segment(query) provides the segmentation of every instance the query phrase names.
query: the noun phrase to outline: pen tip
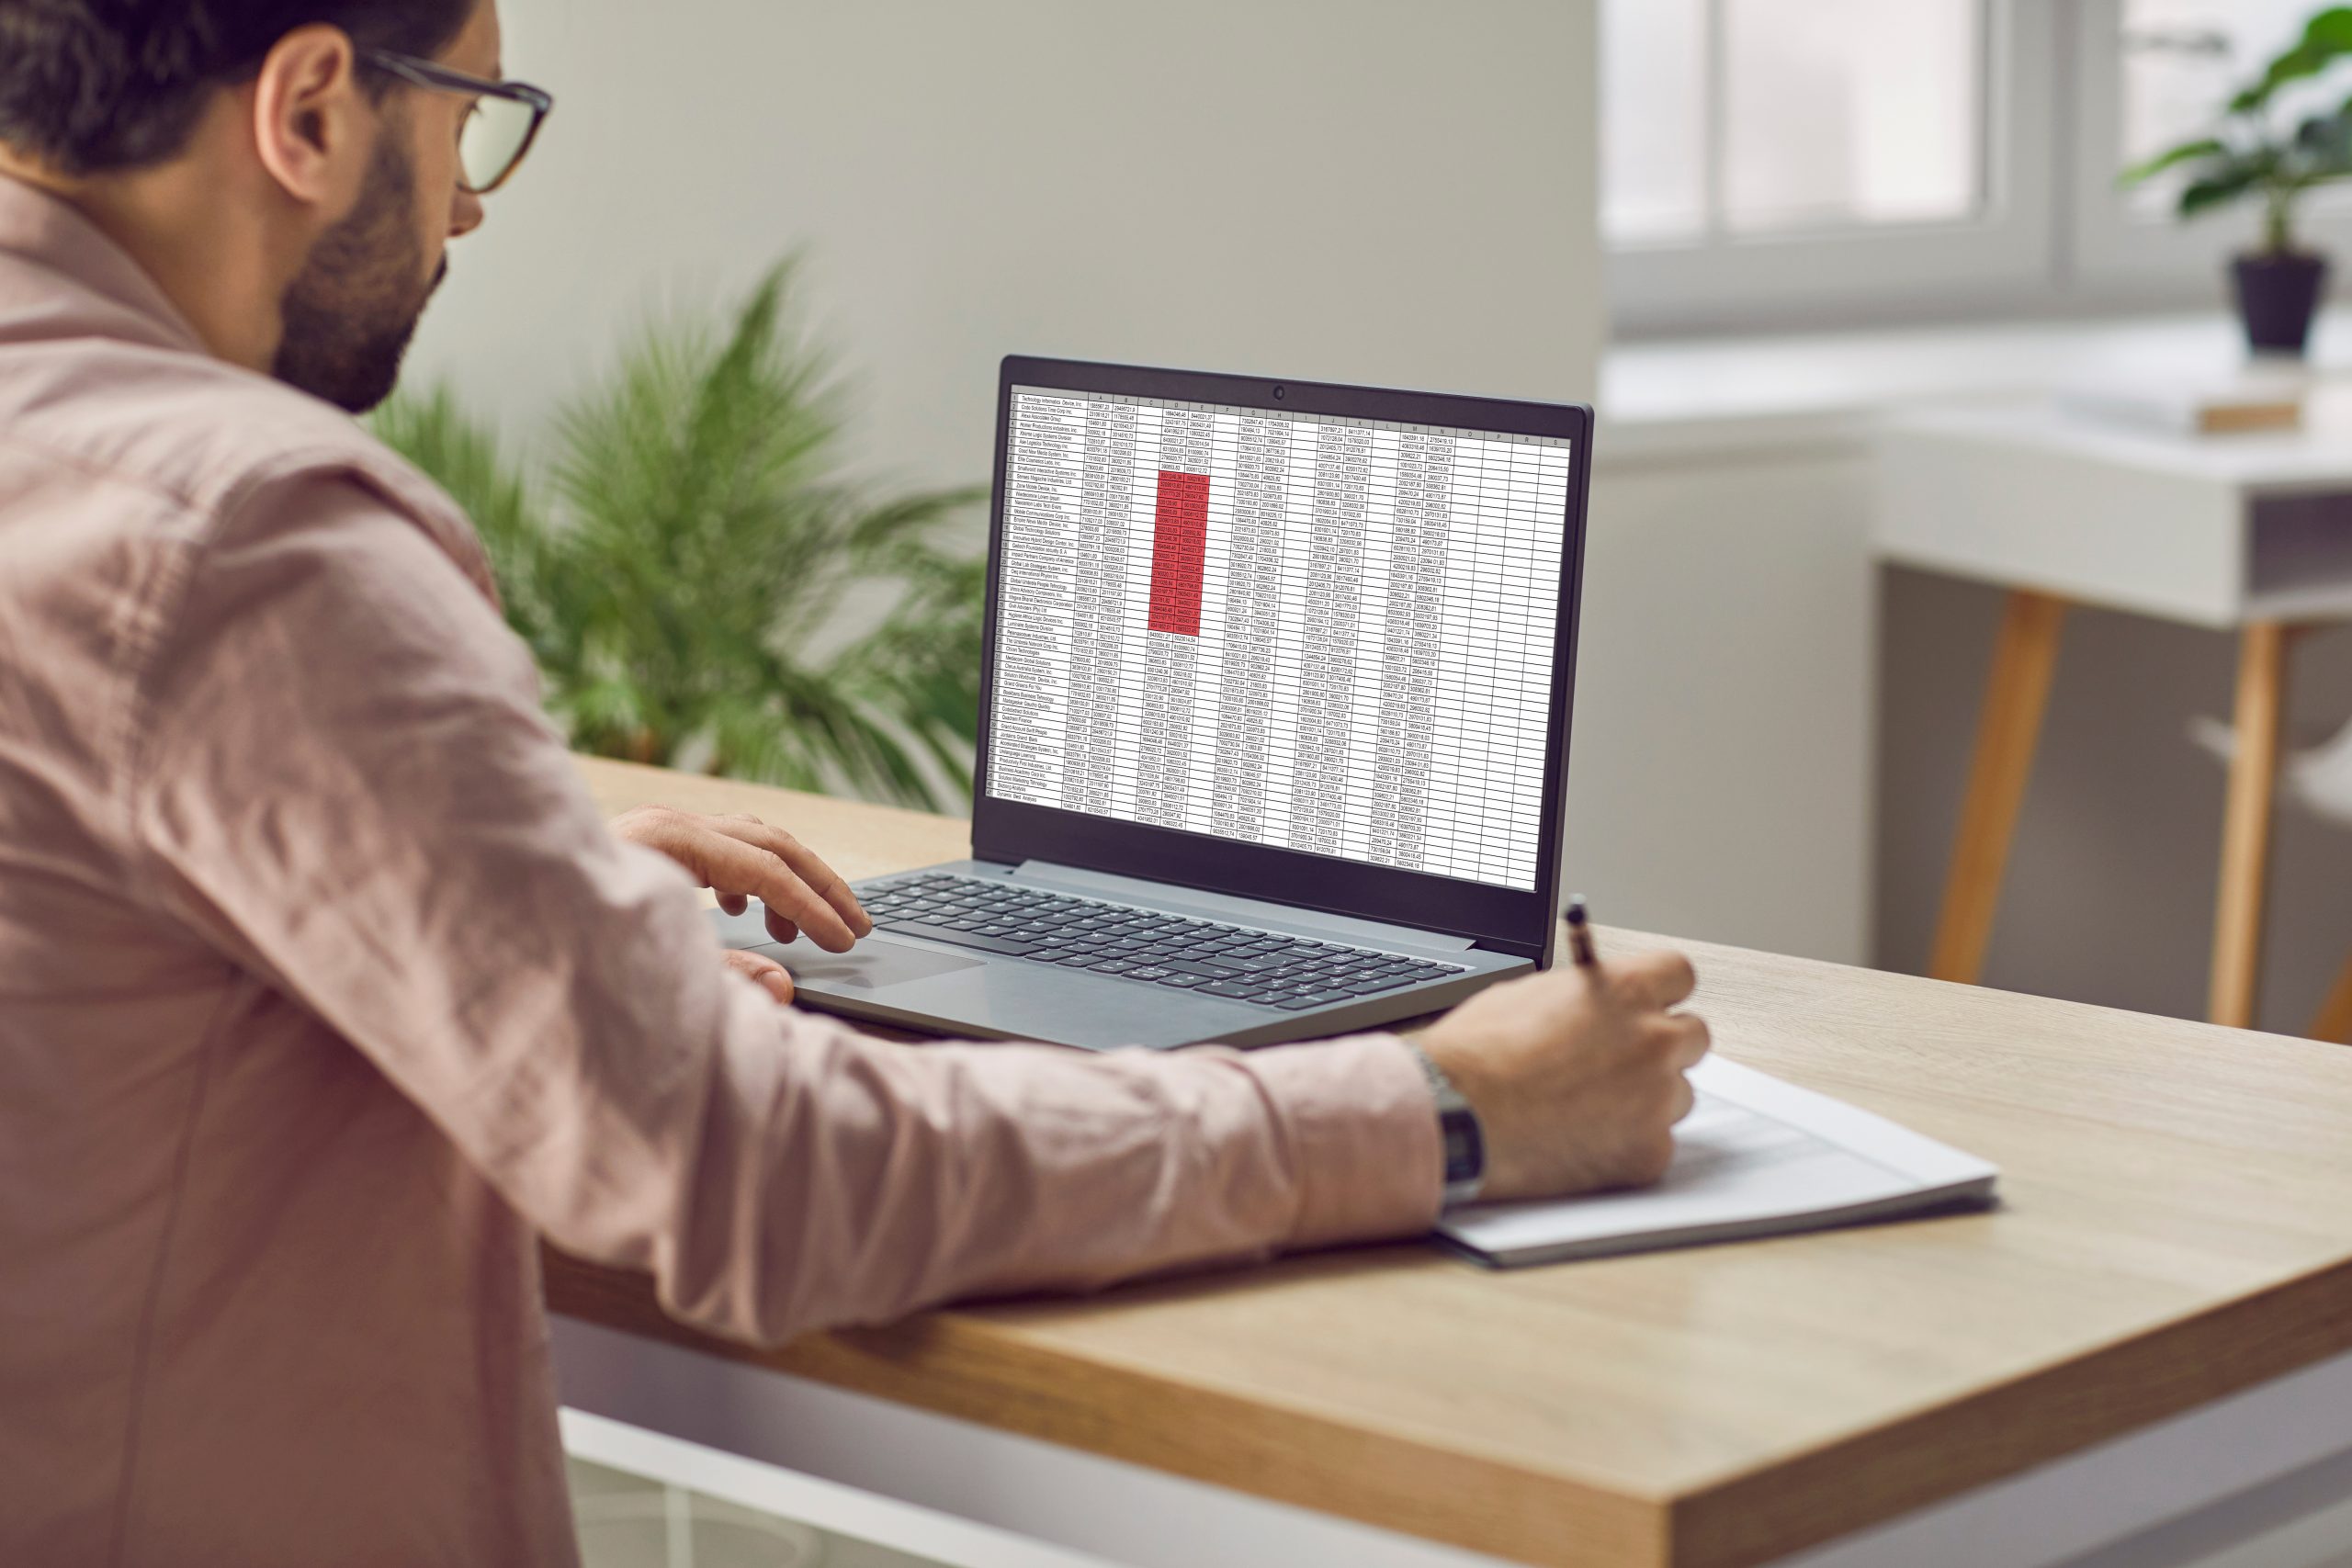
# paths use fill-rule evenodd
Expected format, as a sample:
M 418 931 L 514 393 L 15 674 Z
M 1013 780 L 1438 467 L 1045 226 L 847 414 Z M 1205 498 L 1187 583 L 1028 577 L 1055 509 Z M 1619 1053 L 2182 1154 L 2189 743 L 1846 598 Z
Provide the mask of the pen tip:
M 1573 926 L 1581 927 L 1589 923 L 1585 898 L 1581 896 L 1570 898 L 1566 908 L 1566 919 Z

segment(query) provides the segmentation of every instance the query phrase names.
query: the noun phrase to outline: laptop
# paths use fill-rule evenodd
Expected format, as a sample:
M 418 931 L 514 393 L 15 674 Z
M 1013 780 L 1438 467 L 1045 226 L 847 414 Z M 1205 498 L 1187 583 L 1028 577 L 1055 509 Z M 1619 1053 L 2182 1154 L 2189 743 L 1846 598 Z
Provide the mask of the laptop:
M 718 921 L 729 942 L 780 959 L 807 1007 L 922 1031 L 1094 1047 L 1257 1044 L 1351 1032 L 1445 1009 L 1491 983 L 1549 964 L 1559 924 L 1562 810 L 1593 418 L 1589 408 L 1012 356 L 1001 365 L 971 858 L 854 885 L 877 930 L 847 955 L 768 941 L 759 908 Z

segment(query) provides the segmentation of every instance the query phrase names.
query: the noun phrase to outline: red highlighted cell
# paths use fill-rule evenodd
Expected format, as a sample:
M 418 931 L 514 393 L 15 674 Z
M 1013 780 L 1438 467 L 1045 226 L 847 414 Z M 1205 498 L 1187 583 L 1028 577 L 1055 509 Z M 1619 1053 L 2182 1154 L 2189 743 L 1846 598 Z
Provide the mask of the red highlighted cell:
M 1150 630 L 1198 637 L 1203 597 L 1209 476 L 1163 470 L 1158 472 L 1148 624 Z

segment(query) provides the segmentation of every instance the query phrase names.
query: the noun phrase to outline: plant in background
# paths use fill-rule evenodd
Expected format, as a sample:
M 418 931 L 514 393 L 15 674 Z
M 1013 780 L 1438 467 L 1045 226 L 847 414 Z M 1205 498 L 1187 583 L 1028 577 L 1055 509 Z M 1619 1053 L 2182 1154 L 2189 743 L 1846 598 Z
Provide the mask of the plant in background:
M 953 806 L 968 794 L 976 728 L 984 563 L 944 537 L 983 493 L 970 489 L 876 497 L 842 471 L 840 393 L 827 357 L 797 328 L 788 303 L 796 265 L 786 261 L 761 281 L 724 331 L 694 317 L 642 331 L 607 378 L 559 413 L 552 455 L 538 476 L 514 468 L 447 389 L 390 403 L 375 420 L 377 434 L 444 485 L 475 519 L 500 581 L 511 625 L 531 648 L 546 678 L 548 706 L 581 751 L 810 789 L 842 788 L 905 804 Z
M 2251 199 L 2262 204 L 2261 243 L 2258 249 L 2237 258 L 2234 268 L 2240 311 L 2253 347 L 2301 353 L 2325 277 L 2326 259 L 2298 245 L 2295 228 L 2296 205 L 2312 187 L 2352 175 L 2352 99 L 2328 112 L 2307 115 L 2291 124 L 2280 112 L 2282 93 L 2318 77 L 2352 51 L 2352 7 L 2335 6 L 2312 16 L 2298 40 L 2228 101 L 2220 122 L 2206 136 L 2177 145 L 2121 174 L 2120 184 L 2130 187 L 2175 171 L 2183 180 L 2177 200 L 2177 214 L 2185 220 Z

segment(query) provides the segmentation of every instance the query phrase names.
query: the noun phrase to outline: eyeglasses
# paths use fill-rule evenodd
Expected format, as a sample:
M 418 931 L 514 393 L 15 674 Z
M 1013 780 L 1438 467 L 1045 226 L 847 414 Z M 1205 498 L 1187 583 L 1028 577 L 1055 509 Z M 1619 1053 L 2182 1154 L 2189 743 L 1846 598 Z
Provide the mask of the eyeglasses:
M 455 71 L 421 58 L 369 47 L 357 51 L 362 61 L 420 88 L 476 97 L 460 131 L 460 182 L 466 191 L 476 196 L 489 195 L 509 180 L 533 144 L 555 100 L 540 88 L 515 82 L 493 82 Z

